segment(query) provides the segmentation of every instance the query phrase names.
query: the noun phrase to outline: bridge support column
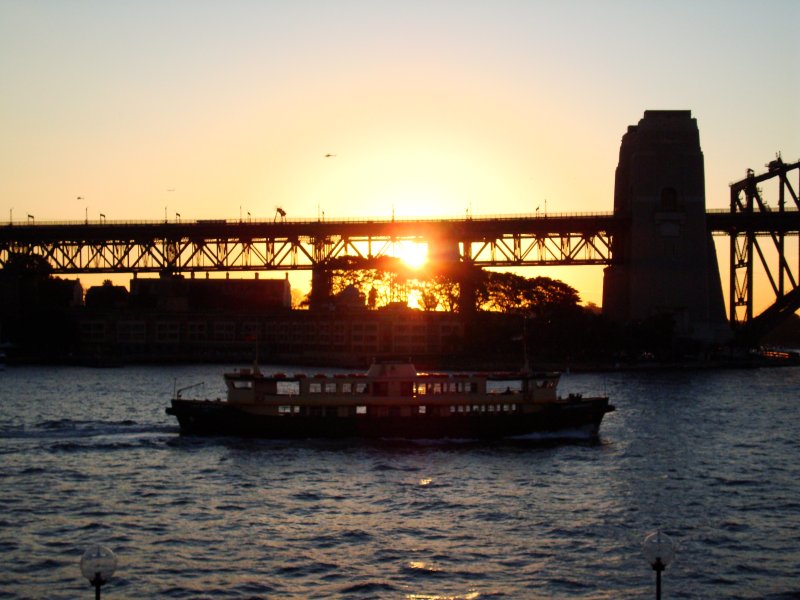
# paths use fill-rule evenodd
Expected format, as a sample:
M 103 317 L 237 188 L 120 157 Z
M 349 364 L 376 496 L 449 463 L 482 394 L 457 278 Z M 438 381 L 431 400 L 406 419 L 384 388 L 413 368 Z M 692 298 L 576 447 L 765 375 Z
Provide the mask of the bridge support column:
M 704 341 L 723 340 L 731 335 L 727 324 L 715 249 L 706 225 L 704 166 L 697 124 L 690 111 L 647 111 L 637 125 L 629 127 L 622 140 L 615 182 L 614 212 L 628 218 L 629 228 L 613 240 L 613 264 L 606 268 L 604 276 L 603 311 L 608 318 L 621 324 L 636 322 L 666 314 L 673 317 L 676 335 Z
M 330 300 L 332 293 L 332 280 L 330 271 L 324 265 L 315 267 L 312 271 L 311 288 L 309 296 L 309 308 L 313 309 L 317 309 L 325 302 Z

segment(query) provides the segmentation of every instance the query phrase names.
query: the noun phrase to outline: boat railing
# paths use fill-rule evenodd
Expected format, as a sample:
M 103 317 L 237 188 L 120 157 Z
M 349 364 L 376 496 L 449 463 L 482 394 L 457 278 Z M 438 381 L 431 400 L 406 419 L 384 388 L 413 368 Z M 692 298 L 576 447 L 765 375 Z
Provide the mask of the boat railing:
M 182 393 L 188 390 L 196 388 L 205 386 L 205 382 L 199 382 L 194 384 L 180 388 L 175 391 L 175 398 L 179 400 L 182 396 Z

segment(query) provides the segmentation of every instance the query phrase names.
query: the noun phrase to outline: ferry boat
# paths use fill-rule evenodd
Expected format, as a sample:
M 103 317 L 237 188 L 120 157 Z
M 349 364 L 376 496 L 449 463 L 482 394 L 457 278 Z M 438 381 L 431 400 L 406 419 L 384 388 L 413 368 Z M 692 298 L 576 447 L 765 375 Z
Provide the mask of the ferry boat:
M 556 372 L 528 373 L 474 373 L 464 374 L 418 373 L 412 363 L 373 363 L 366 373 L 343 375 L 263 374 L 258 367 L 240 369 L 224 374 L 227 391 L 227 400 L 189 399 L 182 394 L 198 384 L 177 390 L 166 412 L 176 417 L 182 434 L 213 435 L 232 435 L 277 438 L 491 439 L 536 437 L 559 438 L 595 438 L 605 414 L 614 410 L 607 397 L 584 397 L 574 394 L 559 398 L 556 390 L 560 375 Z

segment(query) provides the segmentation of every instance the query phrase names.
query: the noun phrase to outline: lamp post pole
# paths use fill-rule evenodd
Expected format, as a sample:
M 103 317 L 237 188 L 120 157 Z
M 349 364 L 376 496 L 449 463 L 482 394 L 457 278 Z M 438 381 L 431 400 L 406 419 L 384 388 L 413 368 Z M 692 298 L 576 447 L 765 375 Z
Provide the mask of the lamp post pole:
M 95 600 L 101 600 L 101 586 L 106 582 L 102 578 L 100 573 L 98 572 L 90 582 L 95 588 Z
M 661 600 L 661 574 L 664 570 L 665 566 L 659 557 L 652 566 L 656 573 L 656 600 Z

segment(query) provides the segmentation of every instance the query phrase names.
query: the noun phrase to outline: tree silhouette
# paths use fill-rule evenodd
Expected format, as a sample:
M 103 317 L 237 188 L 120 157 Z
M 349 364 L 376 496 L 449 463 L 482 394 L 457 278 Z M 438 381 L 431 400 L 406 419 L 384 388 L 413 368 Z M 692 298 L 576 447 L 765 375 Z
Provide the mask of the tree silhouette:
M 484 284 L 477 290 L 481 309 L 511 314 L 523 314 L 540 316 L 578 306 L 581 298 L 576 290 L 564 282 L 541 276 L 528 278 L 509 272 L 487 272 Z

